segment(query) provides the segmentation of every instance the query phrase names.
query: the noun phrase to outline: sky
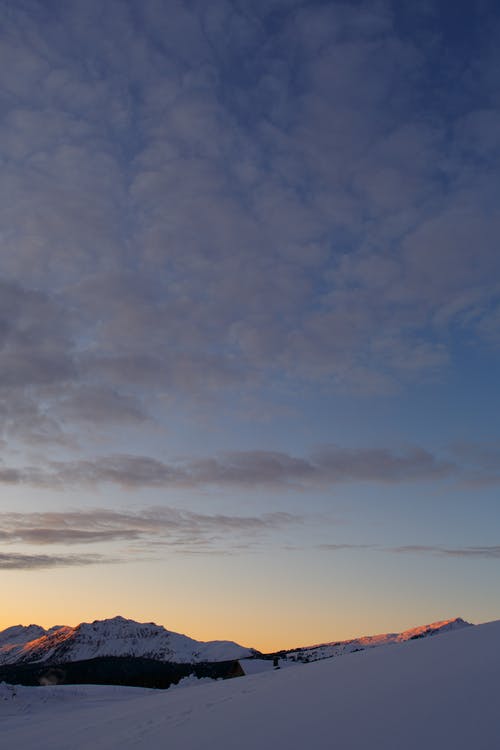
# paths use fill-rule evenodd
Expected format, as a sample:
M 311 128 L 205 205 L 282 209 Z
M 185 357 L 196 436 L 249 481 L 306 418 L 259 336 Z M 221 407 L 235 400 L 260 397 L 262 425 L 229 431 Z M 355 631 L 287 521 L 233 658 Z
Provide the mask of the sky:
M 457 615 L 478 622 L 500 618 L 497 590 L 500 570 L 500 394 L 500 208 L 498 203 L 500 155 L 500 10 L 493 0 L 475 2 L 362 0 L 183 0 L 0 0 L 0 628 L 19 623 L 74 624 L 119 614 L 203 639 L 227 638 L 267 651 L 404 628 Z

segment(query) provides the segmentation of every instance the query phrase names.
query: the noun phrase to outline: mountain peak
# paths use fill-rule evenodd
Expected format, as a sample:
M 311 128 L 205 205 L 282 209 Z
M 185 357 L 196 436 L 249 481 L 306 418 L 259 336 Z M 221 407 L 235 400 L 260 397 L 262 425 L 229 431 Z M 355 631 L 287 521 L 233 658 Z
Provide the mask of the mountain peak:
M 439 633 L 473 625 L 460 617 L 455 617 L 455 618 L 439 621 L 409 629 L 398 634 L 397 640 L 402 641 L 414 639 L 426 635 L 433 635 Z
M 47 631 L 37 626 L 26 628 L 16 626 L 0 633 L 0 664 L 41 662 L 62 663 L 111 656 L 141 657 L 166 662 L 189 663 L 227 661 L 246 657 L 252 654 L 251 650 L 230 641 L 217 641 L 201 642 L 168 630 L 154 623 L 140 623 L 118 615 L 112 618 L 81 623 L 75 627 L 67 626 L 54 627 Z

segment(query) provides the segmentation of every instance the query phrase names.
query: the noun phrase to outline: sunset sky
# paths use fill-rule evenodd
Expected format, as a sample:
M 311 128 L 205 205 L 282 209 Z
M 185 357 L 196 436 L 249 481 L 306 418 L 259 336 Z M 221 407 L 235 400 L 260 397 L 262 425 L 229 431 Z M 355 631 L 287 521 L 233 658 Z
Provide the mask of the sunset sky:
M 500 618 L 500 419 L 500 9 L 494 0 L 471 2 L 436 0 L 209 0 L 0 0 L 0 629 L 18 623 L 71 624 L 120 614 L 203 639 L 224 638 L 268 650 L 404 628 L 457 615 L 476 622 Z

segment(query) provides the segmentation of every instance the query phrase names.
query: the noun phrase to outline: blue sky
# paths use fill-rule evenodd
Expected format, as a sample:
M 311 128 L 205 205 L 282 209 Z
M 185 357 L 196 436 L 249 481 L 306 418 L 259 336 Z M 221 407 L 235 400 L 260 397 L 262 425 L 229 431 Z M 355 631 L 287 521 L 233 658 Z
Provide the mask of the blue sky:
M 496 3 L 298 2 L 294 0 L 187 2 L 145 0 L 45 2 L 0 0 L 0 414 L 1 436 L 0 577 L 12 595 L 1 626 L 24 619 L 50 624 L 117 614 L 158 621 L 202 637 L 223 637 L 273 646 L 328 639 L 458 615 L 482 621 L 498 616 L 491 594 L 500 561 L 498 391 L 500 320 L 498 171 L 500 158 L 499 21 Z M 188 604 L 208 596 L 219 604 L 202 615 Z M 123 579 L 135 582 L 133 597 L 120 587 Z M 278 605 L 262 586 L 283 593 Z M 296 616 L 300 601 L 310 618 Z

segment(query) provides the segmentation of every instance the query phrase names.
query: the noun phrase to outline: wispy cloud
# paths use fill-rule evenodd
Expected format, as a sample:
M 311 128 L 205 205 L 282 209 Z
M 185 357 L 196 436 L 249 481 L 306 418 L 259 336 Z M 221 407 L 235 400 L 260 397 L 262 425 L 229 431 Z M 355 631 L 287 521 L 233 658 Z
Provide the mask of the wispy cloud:
M 467 485 L 471 486 L 494 485 L 500 483 L 500 444 L 496 441 L 477 443 L 463 441 L 452 446 L 450 450 L 451 454 L 457 462 L 462 466 L 463 474 L 463 482 Z
M 136 543 L 135 548 L 142 551 L 145 555 L 160 554 L 162 547 L 178 552 L 235 552 L 251 548 L 257 544 L 264 543 L 268 534 L 287 530 L 304 523 L 303 517 L 287 513 L 279 512 L 250 516 L 215 514 L 202 514 L 175 508 L 162 507 L 145 509 L 138 511 L 119 511 L 100 508 L 69 512 L 35 513 L 0 513 L 0 540 L 3 544 L 52 545 L 75 546 L 128 541 Z M 85 556 L 65 557 L 53 559 L 70 560 L 70 564 L 77 564 L 76 560 L 90 561 L 91 557 Z M 123 553 L 123 559 L 130 559 L 130 553 Z M 45 560 L 46 556 L 42 555 L 40 559 Z
M 0 461 L 0 484 L 63 488 L 104 485 L 109 484 L 131 489 L 143 487 L 173 489 L 201 488 L 210 486 L 252 489 L 316 488 L 356 482 L 374 482 L 384 484 L 451 481 L 462 487 L 500 484 L 500 473 L 497 468 L 500 460 L 500 450 L 497 443 L 458 443 L 436 453 L 420 446 L 409 446 L 397 449 L 387 447 L 349 448 L 331 444 L 317 448 L 308 455 L 295 455 L 280 451 L 259 450 L 229 451 L 205 457 L 189 457 L 167 461 L 152 456 L 122 453 L 64 462 L 46 460 L 39 464 L 10 466 Z M 110 410 L 115 408 L 111 399 Z
M 378 552 L 399 554 L 404 555 L 408 554 L 443 557 L 470 558 L 500 559 L 500 545 L 486 546 L 471 546 L 451 547 L 435 545 L 419 545 L 419 544 L 396 546 L 393 547 L 376 544 L 336 543 L 325 543 L 317 546 L 317 549 L 326 552 L 335 552 L 347 550 L 372 550 Z
M 317 544 L 317 549 L 323 551 L 330 552 L 328 551 L 334 552 L 346 550 L 380 549 L 378 545 L 374 544 L 367 544 L 345 543 L 323 543 L 318 545 Z
M 27 484 L 55 486 L 82 486 L 109 483 L 131 488 L 138 487 L 188 488 L 214 485 L 219 486 L 255 488 L 265 486 L 271 488 L 290 487 L 327 486 L 340 483 L 370 481 L 390 483 L 439 480 L 456 476 L 460 469 L 451 461 L 437 457 L 425 449 L 415 447 L 397 451 L 384 448 L 362 449 L 347 449 L 331 445 L 317 450 L 309 457 L 294 456 L 283 452 L 261 450 L 230 452 L 208 458 L 194 458 L 168 463 L 152 457 L 122 454 L 64 463 L 52 462 L 48 467 L 0 468 L 0 482 L 7 484 Z
M 389 548 L 389 551 L 399 554 L 406 554 L 410 553 L 421 554 L 428 554 L 446 557 L 483 558 L 500 559 L 500 545 L 486 546 L 475 546 L 453 547 L 437 546 L 415 545 L 406 545 L 398 547 Z
M 180 554 L 235 554 L 263 547 L 273 538 L 273 545 L 282 533 L 308 525 L 314 527 L 318 522 L 317 518 L 278 512 L 249 516 L 201 513 L 169 507 L 153 507 L 135 511 L 100 508 L 71 511 L 32 513 L 0 513 L 0 542 L 5 546 L 15 545 L 71 547 L 104 543 L 109 552 L 102 554 L 31 554 L 4 552 L 0 557 L 0 568 L 13 569 L 87 565 L 149 559 L 162 556 L 167 551 Z M 500 545 L 451 546 L 418 544 L 389 546 L 373 543 L 332 542 L 318 544 L 313 548 L 328 553 L 348 551 L 364 551 L 402 555 L 415 555 L 464 558 L 500 559 Z M 305 550 L 304 545 L 283 544 L 283 548 Z M 122 542 L 128 543 L 124 548 Z
M 115 562 L 115 560 L 111 558 L 99 555 L 46 555 L 36 554 L 32 555 L 17 553 L 0 553 L 0 570 L 26 570 L 43 569 L 65 567 L 74 567 Z

